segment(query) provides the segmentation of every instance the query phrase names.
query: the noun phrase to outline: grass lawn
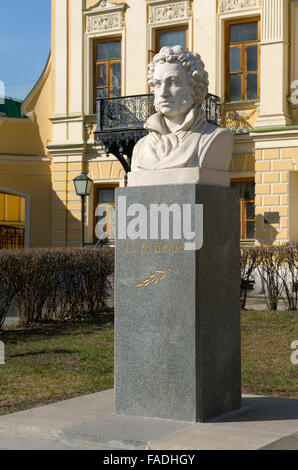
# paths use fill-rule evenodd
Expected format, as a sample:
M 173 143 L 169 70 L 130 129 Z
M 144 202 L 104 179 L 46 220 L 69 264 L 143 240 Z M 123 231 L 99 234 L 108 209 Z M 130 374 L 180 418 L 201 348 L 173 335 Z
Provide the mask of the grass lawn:
M 243 393 L 268 395 L 278 397 L 298 398 L 298 365 L 292 364 L 291 359 L 291 343 L 298 339 L 298 312 L 278 311 L 242 311 L 242 389 Z
M 113 315 L 109 313 L 103 315 L 98 319 L 90 319 L 83 322 L 64 322 L 45 325 L 31 329 L 0 332 L 0 338 L 5 344 L 6 365 L 0 365 L 0 415 L 23 410 L 81 395 L 113 388 Z
M 0 415 L 18 411 L 61 400 L 99 391 L 113 387 L 113 314 L 107 313 L 97 319 L 91 318 L 82 322 L 53 323 L 31 329 L 0 332 L 0 340 L 4 341 L 6 353 L 6 364 L 0 367 Z M 293 365 L 290 360 L 291 352 L 290 344 L 298 338 L 298 312 L 243 311 L 242 316 L 242 393 L 259 394 L 286 397 L 298 398 L 298 365 Z

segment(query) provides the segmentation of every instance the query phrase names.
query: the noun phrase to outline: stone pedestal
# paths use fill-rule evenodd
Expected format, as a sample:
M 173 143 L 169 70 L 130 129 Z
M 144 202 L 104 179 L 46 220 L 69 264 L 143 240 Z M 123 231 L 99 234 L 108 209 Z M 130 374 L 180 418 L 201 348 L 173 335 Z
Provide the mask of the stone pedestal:
M 150 204 L 184 205 L 191 204 L 193 212 L 196 204 L 203 205 L 203 222 L 203 247 L 196 251 L 186 250 L 185 237 L 173 239 L 171 229 L 169 239 L 117 239 L 116 247 L 115 324 L 115 413 L 119 414 L 161 418 L 190 422 L 203 421 L 240 407 L 241 395 L 240 320 L 239 215 L 239 195 L 237 190 L 222 187 L 197 184 L 175 185 L 122 188 L 117 190 L 117 198 L 125 196 L 127 209 L 133 204 L 138 203 L 146 207 L 149 215 Z M 120 216 L 123 222 L 124 212 L 122 199 Z

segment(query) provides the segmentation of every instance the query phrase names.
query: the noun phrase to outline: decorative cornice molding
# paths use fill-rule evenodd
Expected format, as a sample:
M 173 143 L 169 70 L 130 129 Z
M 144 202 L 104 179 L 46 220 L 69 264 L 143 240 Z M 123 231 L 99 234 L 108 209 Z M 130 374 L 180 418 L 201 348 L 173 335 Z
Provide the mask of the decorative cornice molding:
M 124 25 L 124 18 L 122 12 L 117 12 L 113 13 L 103 14 L 96 16 L 92 16 L 88 18 L 88 23 L 87 32 L 89 33 L 100 32 L 108 30 L 121 29 Z
M 114 3 L 108 0 L 101 0 L 92 7 L 86 10 L 85 9 L 85 13 L 89 14 L 101 12 L 107 12 L 113 10 L 119 10 L 119 9 L 123 10 L 125 5 L 125 2 L 118 3 Z
M 88 19 L 87 33 L 103 32 L 111 30 L 118 30 L 123 28 L 124 24 L 124 13 L 125 3 L 112 3 L 107 0 L 102 0 L 96 4 L 96 5 L 89 9 L 84 12 Z
M 221 0 L 219 7 L 219 12 L 224 13 L 224 12 L 228 12 L 233 10 L 237 10 L 253 8 L 261 8 L 262 4 L 262 0 Z
M 189 0 L 183 0 L 185 1 L 174 2 L 170 2 L 162 4 L 151 4 L 151 11 L 150 24 L 157 24 L 159 23 L 175 21 L 183 19 L 188 19 L 192 17 L 192 12 L 190 2 Z
M 50 160 L 49 156 L 43 155 L 20 155 L 0 153 L 0 162 L 3 163 L 3 161 L 13 163 L 20 164 L 20 162 L 26 162 L 29 164 L 47 164 Z
M 238 110 L 227 110 L 224 115 L 224 127 L 229 128 L 232 132 L 241 133 L 245 133 L 249 131 L 252 127 L 252 126 L 248 121 L 253 115 L 256 111 L 256 109 L 246 111 Z

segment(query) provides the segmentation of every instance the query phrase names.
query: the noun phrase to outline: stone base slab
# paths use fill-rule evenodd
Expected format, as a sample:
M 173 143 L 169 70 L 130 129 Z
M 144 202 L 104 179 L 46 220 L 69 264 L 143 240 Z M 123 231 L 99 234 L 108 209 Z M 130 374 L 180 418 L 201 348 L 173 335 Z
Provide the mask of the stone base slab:
M 0 416 L 0 449 L 29 450 L 81 449 L 85 446 L 95 449 L 122 449 L 126 451 L 130 449 L 165 450 L 246 450 L 269 449 L 298 450 L 298 400 L 291 399 L 243 395 L 242 406 L 238 411 L 224 415 L 210 422 L 193 424 L 136 417 L 114 416 L 114 390 L 100 392 L 31 409 L 3 416 Z

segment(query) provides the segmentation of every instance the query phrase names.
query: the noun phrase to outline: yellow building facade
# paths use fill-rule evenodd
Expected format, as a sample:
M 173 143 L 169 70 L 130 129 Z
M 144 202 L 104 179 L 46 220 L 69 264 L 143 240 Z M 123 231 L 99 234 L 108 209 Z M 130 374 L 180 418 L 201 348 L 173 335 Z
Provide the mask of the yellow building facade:
M 114 155 L 107 157 L 102 146 L 93 144 L 96 125 L 96 97 L 108 98 L 150 93 L 147 82 L 147 68 L 152 56 L 162 45 L 181 44 L 201 55 L 209 75 L 209 92 L 220 97 L 223 104 L 223 123 L 234 132 L 234 150 L 230 169 L 232 186 L 239 187 L 241 202 L 241 238 L 243 243 L 258 244 L 298 241 L 298 214 L 295 207 L 298 196 L 298 119 L 297 113 L 298 88 L 298 0 L 58 0 L 52 0 L 52 38 L 51 53 L 42 76 L 21 107 L 26 118 L 14 119 L 0 116 L 0 192 L 6 200 L 8 195 L 22 198 L 19 217 L 25 227 L 25 246 L 79 246 L 81 238 L 81 199 L 75 195 L 73 180 L 84 169 L 94 181 L 94 188 L 86 203 L 85 235 L 89 243 L 95 242 L 96 205 L 113 202 L 113 189 L 125 185 L 123 168 Z M 5 223 L 4 203 L 0 197 L 0 217 Z

